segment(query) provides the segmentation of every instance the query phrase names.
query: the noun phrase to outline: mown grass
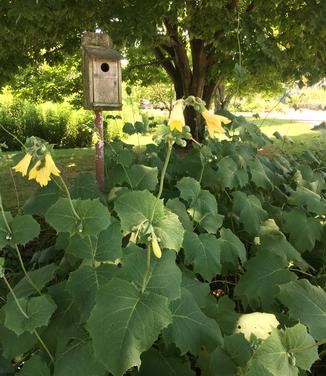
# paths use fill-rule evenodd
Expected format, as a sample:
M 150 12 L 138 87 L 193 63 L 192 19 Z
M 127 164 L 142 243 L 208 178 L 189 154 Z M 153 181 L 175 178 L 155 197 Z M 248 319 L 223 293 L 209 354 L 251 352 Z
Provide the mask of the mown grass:
M 310 125 L 300 122 L 275 119 L 266 119 L 264 122 L 261 118 L 254 121 L 259 126 L 264 133 L 273 138 L 273 134 L 276 130 L 283 136 L 289 136 L 295 143 L 289 144 L 276 141 L 274 146 L 291 154 L 299 155 L 305 151 L 309 151 L 318 155 L 322 162 L 326 163 L 326 132 L 318 131 L 312 131 Z M 95 168 L 95 152 L 94 148 L 78 148 L 74 149 L 61 149 L 55 150 L 54 154 L 55 160 L 61 171 L 63 177 L 68 184 L 77 175 L 81 172 L 94 172 Z M 29 181 L 18 173 L 11 172 L 9 164 L 0 170 L 0 187 L 5 208 L 10 209 L 17 209 L 17 196 L 21 206 L 37 187 L 37 184 L 33 181 Z M 133 135 L 127 138 L 125 142 L 137 146 L 145 145 L 152 142 L 152 134 L 146 135 Z M 17 154 L 13 152 L 3 153 L 12 165 L 13 160 Z M 17 188 L 17 194 L 15 188 L 15 184 Z

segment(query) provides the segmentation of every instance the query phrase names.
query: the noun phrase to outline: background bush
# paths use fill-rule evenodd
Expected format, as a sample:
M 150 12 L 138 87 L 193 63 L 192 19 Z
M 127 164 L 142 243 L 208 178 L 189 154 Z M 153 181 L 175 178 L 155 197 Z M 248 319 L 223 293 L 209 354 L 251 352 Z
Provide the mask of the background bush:
M 0 96 L 0 124 L 21 140 L 25 140 L 25 138 L 33 135 L 44 139 L 58 147 L 85 147 L 91 145 L 92 134 L 92 130 L 94 122 L 92 112 L 81 109 L 79 110 L 74 109 L 70 104 L 64 103 L 56 104 L 49 102 L 41 104 L 34 104 L 22 99 L 17 98 L 7 93 Z M 4 130 L 0 128 L 0 138 L 1 142 L 5 142 L 10 150 L 20 149 L 19 143 L 8 134 Z

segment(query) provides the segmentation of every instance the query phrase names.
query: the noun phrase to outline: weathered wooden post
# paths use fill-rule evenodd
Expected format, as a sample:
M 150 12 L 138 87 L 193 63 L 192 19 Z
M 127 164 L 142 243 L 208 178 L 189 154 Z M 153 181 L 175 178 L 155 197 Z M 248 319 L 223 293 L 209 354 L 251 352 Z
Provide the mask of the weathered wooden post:
M 82 43 L 83 86 L 84 102 L 84 108 L 93 110 L 95 114 L 95 125 L 98 131 L 99 136 L 99 140 L 96 145 L 96 176 L 99 186 L 103 191 L 105 182 L 104 167 L 104 144 L 103 121 L 103 110 L 119 110 L 122 108 L 121 83 L 121 65 L 122 55 L 117 51 L 112 48 L 112 41 L 108 34 L 91 32 L 83 33 Z

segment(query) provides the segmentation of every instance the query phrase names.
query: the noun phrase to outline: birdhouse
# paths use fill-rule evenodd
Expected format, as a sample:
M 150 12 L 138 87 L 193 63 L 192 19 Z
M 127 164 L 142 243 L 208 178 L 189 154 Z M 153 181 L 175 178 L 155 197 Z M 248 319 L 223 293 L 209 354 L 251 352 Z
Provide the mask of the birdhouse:
M 117 51 L 112 48 L 112 41 L 108 34 L 88 32 L 83 35 L 82 42 L 83 83 L 84 99 L 84 106 L 86 109 L 101 110 L 119 110 L 122 108 L 121 85 L 121 65 L 122 55 Z

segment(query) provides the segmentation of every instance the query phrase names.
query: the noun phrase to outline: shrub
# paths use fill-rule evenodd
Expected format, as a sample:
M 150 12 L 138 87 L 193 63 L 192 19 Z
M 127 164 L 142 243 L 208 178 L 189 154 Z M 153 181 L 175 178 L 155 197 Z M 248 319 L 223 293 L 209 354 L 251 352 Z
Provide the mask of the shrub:
M 10 94 L 0 96 L 0 124 L 10 131 L 14 135 L 20 139 L 24 139 L 33 135 L 48 140 L 49 143 L 53 144 L 57 147 L 85 147 L 91 145 L 92 133 L 94 126 L 93 114 L 89 111 L 75 109 L 70 105 L 65 103 L 59 104 L 48 102 L 39 105 L 33 104 L 27 101 L 12 97 Z M 14 150 L 20 148 L 19 142 L 1 128 L 0 129 L 0 141 L 5 142 L 10 150 Z

